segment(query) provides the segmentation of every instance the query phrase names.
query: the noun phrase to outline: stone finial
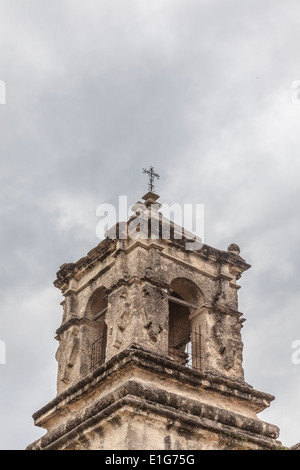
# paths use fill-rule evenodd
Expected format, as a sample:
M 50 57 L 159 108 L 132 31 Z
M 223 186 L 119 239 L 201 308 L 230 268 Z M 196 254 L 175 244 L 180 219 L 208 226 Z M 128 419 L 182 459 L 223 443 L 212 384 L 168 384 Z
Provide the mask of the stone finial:
M 161 204 L 157 202 L 160 196 L 151 191 L 148 192 L 141 198 L 145 201 L 144 204 L 147 208 L 151 206 L 152 205 L 158 205 L 159 209 L 161 206 Z
M 227 251 L 232 252 L 238 255 L 240 254 L 240 249 L 238 245 L 233 243 L 228 246 Z

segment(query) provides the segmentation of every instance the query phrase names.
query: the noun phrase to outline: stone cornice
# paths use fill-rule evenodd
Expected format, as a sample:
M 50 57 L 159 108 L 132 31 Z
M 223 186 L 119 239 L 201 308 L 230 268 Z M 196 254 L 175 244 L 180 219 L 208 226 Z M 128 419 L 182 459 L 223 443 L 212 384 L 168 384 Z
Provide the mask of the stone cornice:
M 236 399 L 251 401 L 254 403 L 256 408 L 260 411 L 266 408 L 274 398 L 272 395 L 262 392 L 256 390 L 247 383 L 227 378 L 218 374 L 208 373 L 205 374 L 193 369 L 188 368 L 180 365 L 168 358 L 142 349 L 133 344 L 129 349 L 123 351 L 98 368 L 98 369 L 67 389 L 34 414 L 33 417 L 37 425 L 42 425 L 43 420 L 47 421 L 57 406 L 71 402 L 76 397 L 77 400 L 86 393 L 93 390 L 106 378 L 126 365 L 132 363 L 137 365 L 150 371 L 154 374 L 159 374 L 171 378 L 175 378 L 180 382 L 193 386 L 202 387 L 207 390 L 215 391 L 226 396 L 232 396 Z
M 161 415 L 182 425 L 187 424 L 219 433 L 234 433 L 267 448 L 275 446 L 279 431 L 277 427 L 256 419 L 250 418 L 231 411 L 226 410 L 189 398 L 184 397 L 152 386 L 143 384 L 132 378 L 89 406 L 77 417 L 68 419 L 64 424 L 49 432 L 37 442 L 27 448 L 51 450 L 59 448 L 93 426 L 101 423 L 101 420 L 106 419 L 118 410 L 130 405 L 135 414 L 142 410 Z
M 93 268 L 97 262 L 103 262 L 109 255 L 115 251 L 116 247 L 117 240 L 105 239 L 96 247 L 89 251 L 87 255 L 74 263 L 67 263 L 63 264 L 57 273 L 57 277 L 54 283 L 55 286 L 63 291 L 67 288 L 70 281 L 72 279 L 82 270 L 89 270 Z
M 181 403 L 182 409 L 173 408 L 167 405 L 148 400 L 144 397 L 152 393 L 151 389 L 140 389 L 137 384 L 132 381 L 124 386 L 119 388 L 118 393 L 125 393 L 130 391 L 143 393 L 138 396 L 128 393 L 118 400 L 113 394 L 110 401 L 101 401 L 94 405 L 82 416 L 82 420 L 70 420 L 60 427 L 28 446 L 26 450 L 58 450 L 66 446 L 75 441 L 91 429 L 96 429 L 99 424 L 113 414 L 122 413 L 122 409 L 127 415 L 129 411 L 135 415 L 144 413 L 147 417 L 151 413 L 158 415 L 168 420 L 170 426 L 181 427 L 194 427 L 197 429 L 204 429 L 218 434 L 237 443 L 249 443 L 257 445 L 260 449 L 271 450 L 284 449 L 281 442 L 275 441 L 276 437 L 270 437 L 264 433 L 276 436 L 279 432 L 275 427 L 267 429 L 268 423 L 261 423 L 260 434 L 257 426 L 252 427 L 254 420 L 246 420 L 242 422 L 238 415 L 235 416 L 236 422 L 234 424 L 232 413 L 224 411 L 222 416 L 216 419 L 219 410 L 211 408 L 203 410 L 203 416 L 182 411 L 190 403 Z
M 55 286 L 61 289 L 65 296 L 74 293 L 78 293 L 102 275 L 114 265 L 116 256 L 122 252 L 127 254 L 138 247 L 148 250 L 155 248 L 161 252 L 161 256 L 185 267 L 204 276 L 217 280 L 221 279 L 228 280 L 233 288 L 239 289 L 240 286 L 232 282 L 232 276 L 218 273 L 214 274 L 204 269 L 202 269 L 165 251 L 166 247 L 154 242 L 149 243 L 139 240 L 135 240 L 127 246 L 122 248 L 112 247 L 99 257 L 99 256 L 92 260 L 90 256 L 83 258 L 76 263 L 72 263 L 63 265 L 57 274 L 57 278 L 54 282 Z M 204 245 L 202 249 L 197 252 L 192 252 L 199 256 L 203 256 L 213 262 L 225 262 L 232 263 L 232 258 L 240 258 L 236 255 L 229 252 L 223 252 Z M 94 268 L 97 262 L 102 262 L 111 254 L 113 258 L 111 262 L 103 265 L 99 271 L 88 281 L 77 288 L 71 288 L 70 283 L 73 279 L 79 279 L 83 277 L 84 273 Z M 208 257 L 207 253 L 208 248 L 211 251 L 219 253 L 219 259 L 213 255 Z M 251 267 L 244 262 L 244 266 L 240 266 L 241 272 Z M 241 262 L 241 258 L 237 261 Z
M 165 252 L 165 248 L 172 247 L 185 251 L 185 239 L 174 239 L 166 240 L 162 239 L 154 240 L 137 240 L 129 238 L 125 240 L 111 239 L 106 238 L 94 248 L 88 252 L 88 254 L 74 263 L 67 263 L 61 266 L 58 272 L 54 285 L 64 292 L 68 289 L 70 280 L 76 278 L 77 280 L 84 275 L 85 272 L 90 270 L 95 267 L 96 263 L 103 262 L 111 254 L 114 258 L 122 252 L 128 253 L 139 246 L 145 249 L 150 249 L 154 248 L 161 251 L 163 256 L 173 259 L 180 263 L 190 266 L 189 263 L 179 259 L 173 255 Z M 202 249 L 187 252 L 192 256 L 197 256 L 215 263 L 228 263 L 237 276 L 251 267 L 244 259 L 237 254 L 230 251 L 225 251 L 217 249 L 203 243 Z M 198 270 L 203 274 L 214 277 L 213 275 L 202 270 Z M 232 280 L 229 276 L 225 279 Z
M 86 324 L 94 326 L 98 325 L 97 324 L 97 322 L 88 318 L 78 318 L 73 316 L 72 318 L 71 318 L 60 326 L 56 331 L 56 339 L 59 339 L 59 337 L 63 332 L 67 330 L 71 327 L 76 325 L 77 326 L 81 326 L 82 324 Z

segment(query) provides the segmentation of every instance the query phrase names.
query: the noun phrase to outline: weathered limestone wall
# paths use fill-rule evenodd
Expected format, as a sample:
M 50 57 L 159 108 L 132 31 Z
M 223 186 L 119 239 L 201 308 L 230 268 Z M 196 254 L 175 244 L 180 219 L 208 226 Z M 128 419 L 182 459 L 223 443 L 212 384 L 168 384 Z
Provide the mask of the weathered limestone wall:
M 197 305 L 198 309 L 190 309 L 192 328 L 201 329 L 201 353 L 203 370 L 212 371 L 243 380 L 242 358 L 241 315 L 237 309 L 238 302 L 236 276 L 249 267 L 238 255 L 207 248 L 200 252 L 188 252 L 179 244 L 163 240 L 124 240 L 112 242 L 101 262 L 81 263 L 72 276 L 68 273 L 67 282 L 62 283 L 59 277 L 57 283 L 65 296 L 63 322 L 57 333 L 57 338 L 60 343 L 56 357 L 59 363 L 58 378 L 58 393 L 88 374 L 90 365 L 90 344 L 97 336 L 97 322 L 87 316 L 87 308 L 89 299 L 96 290 L 102 288 L 106 289 L 108 305 L 105 320 L 107 327 L 107 360 L 133 343 L 136 343 L 147 349 L 163 354 L 168 354 L 168 327 L 169 319 L 168 296 L 172 291 L 172 283 L 180 295 L 188 301 Z M 188 283 L 195 286 L 195 294 L 190 287 L 185 288 Z

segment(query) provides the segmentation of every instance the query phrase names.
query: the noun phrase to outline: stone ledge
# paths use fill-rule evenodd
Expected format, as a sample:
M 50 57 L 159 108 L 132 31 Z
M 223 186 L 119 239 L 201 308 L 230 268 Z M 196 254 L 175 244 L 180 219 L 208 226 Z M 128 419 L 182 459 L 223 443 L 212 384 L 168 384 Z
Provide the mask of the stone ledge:
M 60 288 L 63 292 L 67 290 L 69 282 L 75 277 L 82 277 L 83 273 L 93 268 L 96 262 L 103 262 L 108 256 L 120 251 L 117 245 L 118 239 L 112 239 L 106 238 L 100 242 L 97 246 L 88 252 L 86 256 L 73 263 L 66 263 L 62 265 L 56 275 L 57 276 L 54 282 L 55 287 Z M 236 268 L 240 274 L 251 267 L 245 260 L 238 255 L 232 252 L 217 249 L 203 243 L 202 248 L 191 252 L 201 258 L 215 262 L 228 263 Z M 175 247 L 177 249 L 185 249 L 185 242 L 188 240 L 184 238 L 177 240 L 173 239 L 167 240 L 159 239 L 161 243 L 155 242 L 156 248 L 163 245 Z M 150 244 L 144 243 L 139 240 L 134 240 L 129 238 L 125 240 L 130 243 L 123 247 L 121 251 L 128 251 L 139 245 L 149 249 L 153 244 L 152 239 Z M 163 256 L 173 256 L 163 252 Z M 176 262 L 184 262 L 177 259 Z M 117 228 L 117 238 L 118 236 L 118 226 Z M 158 249 L 163 250 L 163 248 Z
M 123 367 L 127 363 L 132 362 L 154 373 L 159 373 L 176 379 L 194 386 L 200 386 L 205 389 L 214 390 L 226 396 L 232 396 L 248 401 L 251 399 L 256 401 L 264 409 L 275 398 L 272 395 L 255 390 L 252 386 L 246 383 L 231 379 L 215 373 L 203 373 L 196 370 L 178 364 L 171 359 L 149 351 L 141 349 L 139 346 L 133 344 L 131 347 L 119 353 L 97 369 L 70 387 L 47 404 L 33 415 L 34 420 L 39 418 L 45 413 L 58 404 L 64 401 L 71 401 L 74 397 L 78 398 L 87 388 L 91 389 L 98 386 L 98 383 L 103 381 L 107 376 Z
M 289 450 L 298 450 L 299 452 L 300 448 L 300 443 L 296 443 L 298 444 L 293 444 L 295 445 L 291 446 Z
M 54 282 L 54 286 L 64 291 L 68 288 L 68 284 L 79 272 L 83 270 L 90 269 L 94 266 L 96 262 L 103 262 L 109 255 L 115 251 L 116 247 L 116 240 L 105 239 L 96 246 L 96 247 L 89 251 L 87 255 L 74 263 L 66 263 L 60 267 L 59 271 L 56 274 L 57 278 Z
M 139 410 L 150 411 L 172 420 L 180 425 L 189 425 L 219 433 L 226 433 L 239 435 L 258 445 L 271 448 L 281 444 L 274 441 L 278 436 L 278 427 L 231 412 L 176 395 L 159 389 L 147 387 L 140 383 L 130 379 L 128 382 L 119 387 L 112 393 L 108 394 L 84 410 L 76 418 L 72 418 L 31 445 L 26 449 L 56 449 L 96 424 L 100 426 L 100 421 L 107 419 L 113 413 L 127 405 L 132 406 L 134 414 Z
M 36 422 L 45 414 L 58 405 L 75 399 L 78 400 L 82 394 L 86 393 L 87 389 L 91 390 L 97 387 L 99 383 L 106 379 L 107 376 L 119 370 L 127 364 L 131 362 L 154 373 L 162 374 L 169 377 L 174 377 L 183 383 L 187 383 L 193 386 L 200 386 L 205 389 L 214 390 L 226 396 L 232 396 L 246 401 L 253 400 L 263 409 L 267 407 L 274 398 L 272 395 L 258 391 L 245 382 L 235 380 L 213 373 L 203 373 L 194 369 L 188 368 L 178 364 L 169 358 L 140 348 L 139 346 L 132 344 L 131 347 L 119 353 L 97 369 L 67 389 L 39 410 L 33 414 L 33 418 Z

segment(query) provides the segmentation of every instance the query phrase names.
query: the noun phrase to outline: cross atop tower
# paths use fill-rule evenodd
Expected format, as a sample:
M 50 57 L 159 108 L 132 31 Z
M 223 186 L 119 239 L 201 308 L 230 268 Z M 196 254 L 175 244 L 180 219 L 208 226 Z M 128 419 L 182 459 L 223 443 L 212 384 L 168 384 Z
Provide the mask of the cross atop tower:
M 159 179 L 160 177 L 161 176 L 154 172 L 154 167 L 152 166 L 151 165 L 149 170 L 147 170 L 143 168 L 143 173 L 144 173 L 148 174 L 149 180 L 148 187 L 149 191 L 153 192 L 154 190 L 154 178 L 155 178 Z

